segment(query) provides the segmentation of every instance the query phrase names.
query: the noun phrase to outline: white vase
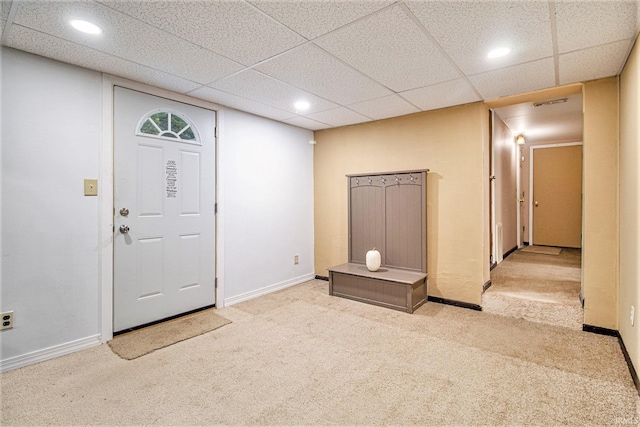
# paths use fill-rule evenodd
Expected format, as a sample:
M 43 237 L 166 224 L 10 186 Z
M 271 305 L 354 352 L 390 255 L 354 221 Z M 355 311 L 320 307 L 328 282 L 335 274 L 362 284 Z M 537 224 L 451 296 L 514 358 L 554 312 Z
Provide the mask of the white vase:
M 380 268 L 381 264 L 381 253 L 374 248 L 373 249 L 367 252 L 366 255 L 366 265 L 368 269 L 369 270 L 373 272 L 377 271 Z

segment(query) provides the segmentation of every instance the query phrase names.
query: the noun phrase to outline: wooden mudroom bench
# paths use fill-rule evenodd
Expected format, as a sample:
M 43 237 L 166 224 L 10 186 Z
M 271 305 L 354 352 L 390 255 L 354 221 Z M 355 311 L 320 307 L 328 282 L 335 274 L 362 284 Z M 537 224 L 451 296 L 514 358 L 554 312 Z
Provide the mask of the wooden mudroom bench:
M 348 263 L 329 268 L 329 294 L 351 299 L 358 301 L 411 313 L 425 302 L 427 294 L 427 274 L 423 272 L 384 267 L 375 272 L 369 271 L 365 265 L 354 263 Z

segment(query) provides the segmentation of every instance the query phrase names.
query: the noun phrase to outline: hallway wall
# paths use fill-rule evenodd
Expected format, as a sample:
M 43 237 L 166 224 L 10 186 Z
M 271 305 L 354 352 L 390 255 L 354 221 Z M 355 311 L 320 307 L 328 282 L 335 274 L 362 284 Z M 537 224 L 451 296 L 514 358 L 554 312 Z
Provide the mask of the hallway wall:
M 502 224 L 503 234 L 503 252 L 501 255 L 517 246 L 517 205 L 516 156 L 517 146 L 514 141 L 514 134 L 498 116 L 494 113 L 493 144 L 494 160 L 495 190 L 495 206 L 496 224 Z
M 620 207 L 620 244 L 619 248 L 620 264 L 620 280 L 618 296 L 618 329 L 637 372 L 640 372 L 640 311 L 640 147 L 640 46 L 637 41 L 620 78 L 620 193 L 619 197 Z M 632 326 L 630 319 L 631 306 L 635 306 L 635 321 Z
M 582 250 L 585 324 L 617 330 L 618 254 L 619 245 L 618 232 L 618 139 L 618 79 L 613 77 L 584 83 L 583 93 L 584 110 L 583 159 L 583 246 Z

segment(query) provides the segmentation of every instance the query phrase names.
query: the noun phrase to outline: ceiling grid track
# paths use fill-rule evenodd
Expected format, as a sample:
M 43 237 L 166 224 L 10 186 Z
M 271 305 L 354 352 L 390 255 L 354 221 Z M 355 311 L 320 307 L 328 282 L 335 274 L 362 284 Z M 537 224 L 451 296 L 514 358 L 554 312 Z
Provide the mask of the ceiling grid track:
M 474 93 L 480 100 L 484 99 L 484 98 L 472 83 L 467 76 L 446 52 L 442 47 L 430 33 L 422 23 L 411 11 L 404 3 L 401 3 L 401 7 L 402 7 L 405 13 L 414 23 L 417 27 L 433 44 L 454 69 L 460 74 L 461 78 L 465 80 Z
M 6 45 L 9 33 L 9 30 L 13 24 L 14 19 L 15 21 L 15 16 L 17 12 L 18 4 L 18 0 L 13 0 L 10 9 L 9 13 L 8 18 L 5 24 L 5 27 L 0 38 L 0 45 Z
M 558 44 L 557 29 L 556 14 L 555 1 L 551 0 L 549 3 L 549 15 L 551 27 L 551 32 L 553 51 L 554 64 L 555 78 L 555 85 L 558 86 L 560 85 L 559 64 L 559 53 Z

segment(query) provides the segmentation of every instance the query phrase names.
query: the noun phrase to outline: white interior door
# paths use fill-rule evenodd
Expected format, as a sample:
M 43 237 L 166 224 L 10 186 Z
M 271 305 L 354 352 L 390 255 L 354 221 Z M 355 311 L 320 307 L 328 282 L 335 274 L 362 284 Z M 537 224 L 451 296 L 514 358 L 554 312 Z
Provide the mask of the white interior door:
M 215 138 L 216 112 L 115 86 L 114 101 L 114 308 L 114 332 L 149 323 L 192 310 L 215 304 Z

